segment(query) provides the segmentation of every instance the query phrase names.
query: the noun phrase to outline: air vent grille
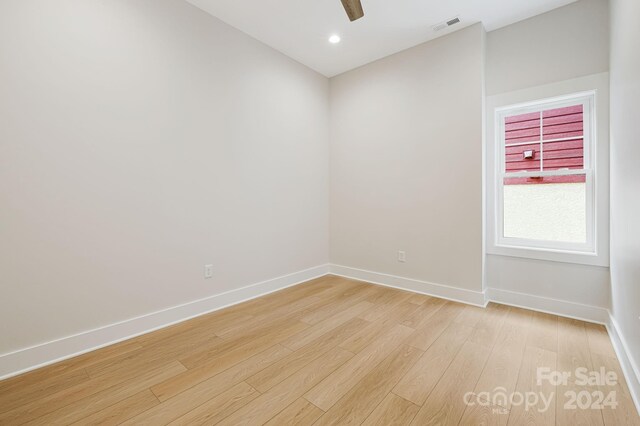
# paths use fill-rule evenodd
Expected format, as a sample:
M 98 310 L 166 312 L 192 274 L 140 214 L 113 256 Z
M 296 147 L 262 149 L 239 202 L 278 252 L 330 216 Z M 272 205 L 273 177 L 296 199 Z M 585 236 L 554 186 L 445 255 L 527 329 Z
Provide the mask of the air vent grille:
M 457 16 L 446 21 L 437 24 L 432 27 L 435 32 L 440 31 L 444 29 L 459 23 L 460 22 L 461 22 L 459 18 Z

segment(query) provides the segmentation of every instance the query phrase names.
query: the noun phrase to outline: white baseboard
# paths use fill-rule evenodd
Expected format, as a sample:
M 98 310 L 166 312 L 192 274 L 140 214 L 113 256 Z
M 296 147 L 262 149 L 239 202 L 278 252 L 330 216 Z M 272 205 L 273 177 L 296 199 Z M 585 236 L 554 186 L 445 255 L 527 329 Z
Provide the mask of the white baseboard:
M 620 330 L 614 317 L 610 315 L 609 320 L 606 326 L 616 354 L 619 361 L 629 389 L 637 410 L 640 416 L 640 370 L 633 359 L 629 354 L 628 346 L 624 337 Z
M 493 288 L 488 288 L 486 291 L 487 300 L 497 303 L 561 316 L 599 324 L 607 324 L 609 319 L 609 311 L 605 308 L 592 306 L 550 298 Z
M 338 265 L 330 264 L 330 274 L 368 282 L 380 285 L 399 289 L 464 303 L 483 307 L 487 306 L 484 293 L 418 280 L 354 268 Z
M 329 274 L 329 264 L 316 267 L 275 278 L 234 290 L 126 320 L 52 341 L 0 355 L 0 380 L 57 362 L 116 343 L 205 314 L 252 299 Z

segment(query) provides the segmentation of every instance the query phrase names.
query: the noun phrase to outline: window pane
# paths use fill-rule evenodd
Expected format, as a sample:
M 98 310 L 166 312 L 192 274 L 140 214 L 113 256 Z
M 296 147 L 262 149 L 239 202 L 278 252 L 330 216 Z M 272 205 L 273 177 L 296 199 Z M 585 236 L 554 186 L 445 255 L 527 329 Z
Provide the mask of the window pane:
M 554 142 L 548 142 L 544 144 L 544 154 L 543 152 L 544 164 L 543 169 L 547 171 L 550 170 L 573 169 L 584 169 L 584 142 L 580 139 L 571 139 L 566 141 Z
M 572 139 L 554 142 L 550 142 L 544 143 L 543 153 L 544 163 L 543 169 L 546 171 L 564 169 L 584 169 L 584 143 L 581 137 L 576 139 Z
M 511 116 L 505 118 L 505 139 L 507 145 L 524 142 L 535 141 L 540 141 L 540 115 L 539 111 L 534 113 L 530 113 Z
M 505 117 L 505 170 L 507 173 L 512 172 L 537 171 L 541 170 L 541 165 L 540 156 L 541 152 L 540 139 L 540 124 L 541 116 L 540 112 L 530 113 Z
M 563 170 L 568 169 L 584 169 L 584 108 L 582 104 L 571 106 L 509 116 L 505 117 L 505 173 Z
M 576 169 L 582 169 L 584 166 L 584 145 L 583 141 L 584 131 L 584 125 L 583 104 L 547 110 L 543 112 L 543 140 L 565 139 L 558 141 L 545 143 L 543 147 L 543 170 Z
M 547 140 L 572 137 L 579 137 L 583 136 L 583 106 L 581 104 L 573 106 L 548 110 L 543 112 L 543 140 Z
M 586 208 L 586 190 L 585 175 L 571 175 L 548 177 L 535 179 L 531 178 L 506 178 L 504 182 L 504 236 L 508 238 L 515 238 L 548 241 L 576 243 L 587 243 Z
M 535 144 L 530 144 L 511 146 L 505 146 L 505 171 L 508 173 L 512 172 L 533 171 L 540 171 L 541 164 L 540 159 L 540 143 L 533 143 Z

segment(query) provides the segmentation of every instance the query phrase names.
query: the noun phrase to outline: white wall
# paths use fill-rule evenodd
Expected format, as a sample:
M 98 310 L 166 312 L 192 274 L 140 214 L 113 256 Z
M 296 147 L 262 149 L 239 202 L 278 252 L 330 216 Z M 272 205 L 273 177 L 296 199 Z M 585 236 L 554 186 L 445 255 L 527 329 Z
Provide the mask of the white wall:
M 5 0 L 0 3 L 0 287 L 0 354 L 201 298 L 328 262 L 328 80 L 181 0 Z M 203 280 L 203 264 L 214 264 L 214 279 Z
M 635 373 L 635 380 L 630 383 L 631 388 L 635 387 L 636 403 L 640 410 L 640 318 L 640 222 L 640 170 L 637 163 L 640 158 L 640 141 L 638 130 L 640 119 L 639 101 L 640 97 L 640 27 L 637 22 L 640 15 L 640 3 L 636 0 L 612 0 L 611 30 L 611 153 L 612 159 L 611 180 L 611 269 L 612 291 L 612 314 L 626 347 L 626 354 Z
M 482 161 L 483 27 L 477 24 L 444 37 L 415 47 L 331 79 L 331 226 L 331 263 L 365 270 L 476 291 L 482 290 Z M 398 250 L 406 251 L 406 263 L 397 262 Z
M 502 106 L 570 94 L 587 90 L 597 89 L 597 132 L 599 202 L 597 206 L 599 256 L 593 259 L 594 266 L 502 256 L 490 248 L 485 270 L 486 286 L 499 291 L 489 291 L 490 295 L 508 303 L 519 303 L 535 308 L 553 301 L 558 313 L 581 316 L 591 320 L 606 321 L 606 311 L 610 306 L 609 260 L 608 175 L 609 152 L 608 131 L 609 126 L 608 35 L 608 2 L 604 0 L 581 0 L 575 3 L 506 27 L 487 33 L 486 83 L 488 96 L 486 104 L 487 122 L 487 144 L 493 144 L 494 108 Z M 493 183 L 491 158 L 488 158 L 488 181 Z M 494 201 L 488 193 L 487 205 L 491 206 Z M 487 215 L 487 222 L 494 219 L 491 213 Z M 489 232 L 493 229 L 488 222 Z
M 604 267 L 541 260 L 506 256 L 488 255 L 487 260 L 488 281 L 491 291 L 498 290 L 501 297 L 501 292 L 506 291 L 530 295 L 541 298 L 563 301 L 598 308 L 607 309 L 610 303 L 609 286 L 609 269 Z M 545 310 L 554 311 L 551 304 Z M 602 321 L 606 321 L 606 317 L 596 318 Z M 591 309 L 586 313 L 595 311 Z
M 607 71 L 609 67 L 609 53 L 608 0 L 581 0 L 574 3 L 488 33 L 487 38 L 487 67 L 486 84 L 487 96 L 533 86 L 541 85 Z

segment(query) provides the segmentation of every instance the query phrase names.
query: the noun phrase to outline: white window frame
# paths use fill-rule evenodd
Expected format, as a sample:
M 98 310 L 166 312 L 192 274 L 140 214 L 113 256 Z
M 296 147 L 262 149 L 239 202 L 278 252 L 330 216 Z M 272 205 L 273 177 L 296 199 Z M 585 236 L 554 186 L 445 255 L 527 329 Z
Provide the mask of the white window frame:
M 597 202 L 596 181 L 596 91 L 588 91 L 565 96 L 506 106 L 495 109 L 495 144 L 494 151 L 496 155 L 495 162 L 495 206 L 494 245 L 497 252 L 513 249 L 520 249 L 577 255 L 597 256 L 597 249 L 596 208 Z M 557 242 L 516 238 L 504 236 L 504 177 L 537 177 L 567 175 L 577 175 L 585 175 L 586 207 L 586 243 Z M 584 160 L 583 169 L 577 170 L 531 171 L 506 173 L 505 152 L 506 148 L 505 139 L 505 117 L 576 105 L 583 104 L 584 130 Z M 541 145 L 542 151 L 544 147 L 545 140 Z M 557 141 L 563 139 L 555 139 L 551 141 Z

